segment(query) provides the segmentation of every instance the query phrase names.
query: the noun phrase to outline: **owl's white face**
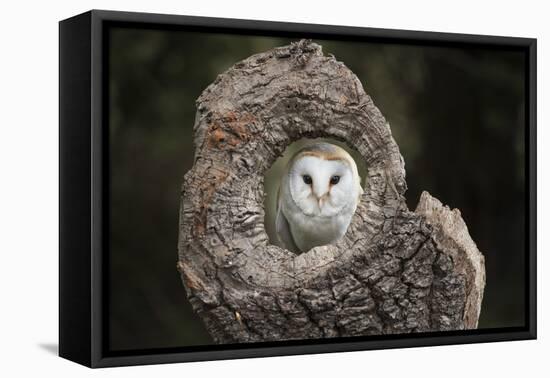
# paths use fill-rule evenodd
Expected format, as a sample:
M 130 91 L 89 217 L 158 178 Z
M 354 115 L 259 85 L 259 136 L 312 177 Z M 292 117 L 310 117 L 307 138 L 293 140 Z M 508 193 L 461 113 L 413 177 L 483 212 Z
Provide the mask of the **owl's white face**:
M 358 189 L 354 181 L 353 171 L 347 162 L 343 160 L 326 160 L 322 158 L 314 156 L 303 156 L 294 162 L 289 171 L 289 186 L 291 197 L 303 213 L 309 216 L 332 217 L 339 213 L 345 208 L 357 202 Z

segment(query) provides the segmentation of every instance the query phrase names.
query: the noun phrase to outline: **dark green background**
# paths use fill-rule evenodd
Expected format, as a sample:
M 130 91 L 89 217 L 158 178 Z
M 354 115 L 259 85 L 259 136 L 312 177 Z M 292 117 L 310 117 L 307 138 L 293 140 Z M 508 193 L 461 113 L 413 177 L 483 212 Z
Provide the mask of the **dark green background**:
M 353 71 L 389 122 L 406 164 L 408 191 L 406 195 L 409 208 L 415 208 L 422 190 L 426 190 L 450 207 L 459 208 L 474 240 L 486 258 L 487 282 L 479 326 L 483 328 L 524 325 L 525 197 L 525 56 L 523 52 L 471 47 L 453 48 L 374 43 L 315 40 Z M 190 308 L 176 268 L 177 252 L 179 193 L 183 175 L 193 164 L 192 128 L 195 114 L 195 99 L 216 77 L 235 63 L 253 54 L 297 40 L 267 37 L 113 28 L 111 32 L 109 54 L 109 128 L 111 169 L 110 270 L 110 348 L 117 350 L 186 346 L 212 343 L 201 322 Z

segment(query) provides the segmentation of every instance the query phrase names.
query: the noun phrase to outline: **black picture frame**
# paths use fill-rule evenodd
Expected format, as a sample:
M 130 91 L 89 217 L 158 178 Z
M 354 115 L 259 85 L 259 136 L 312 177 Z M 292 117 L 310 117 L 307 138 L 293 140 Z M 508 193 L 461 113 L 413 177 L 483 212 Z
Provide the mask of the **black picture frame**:
M 535 339 L 537 327 L 536 308 L 536 39 L 396 30 L 260 21 L 93 10 L 59 22 L 59 86 L 60 90 L 59 105 L 60 207 L 59 242 L 59 356 L 90 367 L 100 367 L 287 355 L 488 342 Z M 491 48 L 513 47 L 525 52 L 527 60 L 526 85 L 526 167 L 526 200 L 528 212 L 526 219 L 526 327 L 488 329 L 342 339 L 308 340 L 254 344 L 219 345 L 119 352 L 109 352 L 106 341 L 106 300 L 109 288 L 105 286 L 108 220 L 108 197 L 106 177 L 109 167 L 106 129 L 108 125 L 106 83 L 108 75 L 105 53 L 107 31 L 111 25 L 137 25 L 141 28 L 184 30 L 206 30 L 211 32 L 351 40 L 388 41 L 404 43 L 421 43 L 440 46 L 476 45 Z

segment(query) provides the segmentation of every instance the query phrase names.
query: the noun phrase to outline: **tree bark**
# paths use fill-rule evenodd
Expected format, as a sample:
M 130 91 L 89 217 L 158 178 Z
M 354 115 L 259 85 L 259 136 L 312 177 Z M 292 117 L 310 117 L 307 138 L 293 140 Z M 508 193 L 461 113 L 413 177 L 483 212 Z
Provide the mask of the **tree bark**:
M 325 56 L 320 46 L 307 40 L 254 55 L 236 64 L 216 79 L 199 97 L 194 129 L 196 150 L 194 167 L 185 175 L 181 196 L 178 268 L 190 302 L 217 343 L 232 343 L 469 329 L 477 327 L 485 280 L 484 259 L 472 240 L 458 210 L 452 211 L 424 192 L 415 212 L 408 211 L 403 195 L 406 190 L 404 162 L 386 121 L 353 73 L 333 56 Z M 264 173 L 292 142 L 305 137 L 329 137 L 343 141 L 360 153 L 369 169 L 365 191 L 345 237 L 336 244 L 318 247 L 299 255 L 270 244 L 264 228 L 263 189 Z

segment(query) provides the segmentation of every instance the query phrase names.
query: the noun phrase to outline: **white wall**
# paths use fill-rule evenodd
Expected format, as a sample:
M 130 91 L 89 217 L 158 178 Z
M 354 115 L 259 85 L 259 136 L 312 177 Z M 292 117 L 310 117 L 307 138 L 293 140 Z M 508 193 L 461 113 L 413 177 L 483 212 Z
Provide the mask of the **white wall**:
M 548 11 L 544 9 L 545 1 L 456 1 L 448 4 L 442 1 L 359 1 L 336 0 L 322 4 L 320 0 L 308 4 L 289 0 L 247 2 L 238 0 L 154 1 L 129 0 L 125 1 L 86 0 L 49 2 L 8 1 L 3 3 L 0 39 L 0 90 L 1 96 L 0 121 L 0 253 L 0 374 L 6 377 L 29 376 L 41 374 L 76 377 L 93 375 L 116 376 L 174 376 L 273 377 L 301 375 L 306 376 L 387 376 L 464 377 L 470 374 L 477 376 L 517 377 L 526 374 L 542 377 L 542 371 L 550 372 L 548 359 L 549 333 L 545 319 L 548 315 L 548 275 L 548 222 L 540 215 L 550 211 L 546 194 L 550 189 L 547 165 L 550 161 L 547 111 L 549 80 L 548 74 L 550 41 Z M 538 38 L 538 116 L 539 152 L 538 157 L 539 229 L 539 341 L 531 341 L 332 354 L 126 368 L 92 371 L 56 357 L 51 351 L 57 342 L 57 222 L 58 158 L 57 109 L 58 21 L 92 8 L 196 15 L 434 31 L 533 37 Z

